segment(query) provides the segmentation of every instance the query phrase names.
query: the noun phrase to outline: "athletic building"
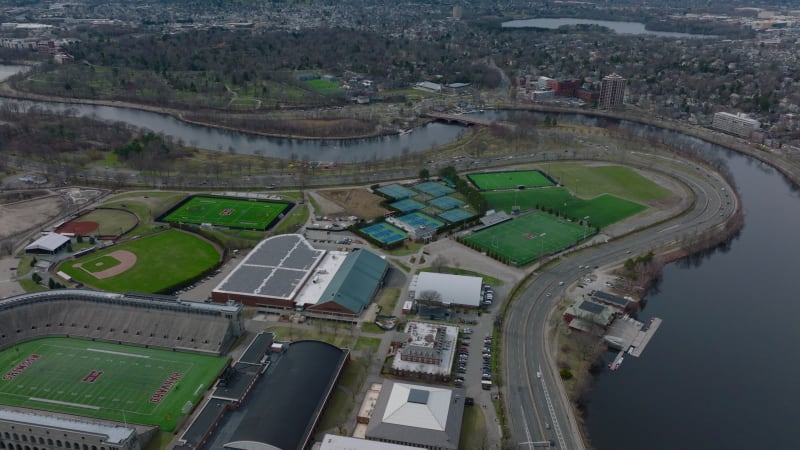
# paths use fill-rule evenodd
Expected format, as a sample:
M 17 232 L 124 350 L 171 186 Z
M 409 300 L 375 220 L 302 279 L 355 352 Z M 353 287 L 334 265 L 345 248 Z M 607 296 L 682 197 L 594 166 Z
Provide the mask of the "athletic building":
M 417 302 L 445 306 L 457 305 L 475 307 L 480 306 L 482 290 L 482 278 L 478 277 L 447 274 L 431 272 L 423 272 L 414 276 L 409 286 L 409 292 L 413 293 L 413 297 Z M 438 295 L 431 295 L 434 291 Z
M 358 317 L 381 287 L 389 265 L 384 259 L 364 249 L 358 249 L 350 253 L 314 249 L 302 235 L 291 234 L 270 237 L 259 243 L 211 293 L 213 302 L 224 303 L 232 300 L 250 306 L 306 311 L 345 318 Z
M 464 391 L 459 388 L 455 389 L 397 382 L 385 380 L 367 428 L 366 439 L 396 444 L 422 447 L 435 450 L 458 450 L 460 434 L 464 410 Z

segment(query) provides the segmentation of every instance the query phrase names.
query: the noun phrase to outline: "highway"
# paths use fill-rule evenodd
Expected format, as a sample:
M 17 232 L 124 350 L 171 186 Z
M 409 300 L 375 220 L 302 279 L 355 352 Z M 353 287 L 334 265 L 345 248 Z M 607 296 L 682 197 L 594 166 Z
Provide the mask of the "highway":
M 558 374 L 551 340 L 553 328 L 561 326 L 560 317 L 551 319 L 551 312 L 563 298 L 566 288 L 586 276 L 587 270 L 579 267 L 609 267 L 620 263 L 632 256 L 644 254 L 654 249 L 666 247 L 679 241 L 689 233 L 697 232 L 717 226 L 728 219 L 736 211 L 737 201 L 730 186 L 717 174 L 708 172 L 694 163 L 663 155 L 640 154 L 631 154 L 632 162 L 651 165 L 653 170 L 666 172 L 694 193 L 694 200 L 688 210 L 674 218 L 654 224 L 636 223 L 621 229 L 607 242 L 570 254 L 563 255 L 540 273 L 531 276 L 521 293 L 508 308 L 504 325 L 503 377 L 505 381 L 504 394 L 506 413 L 511 431 L 506 444 L 510 448 L 539 448 L 548 446 L 565 449 L 584 449 L 585 445 L 572 408 Z

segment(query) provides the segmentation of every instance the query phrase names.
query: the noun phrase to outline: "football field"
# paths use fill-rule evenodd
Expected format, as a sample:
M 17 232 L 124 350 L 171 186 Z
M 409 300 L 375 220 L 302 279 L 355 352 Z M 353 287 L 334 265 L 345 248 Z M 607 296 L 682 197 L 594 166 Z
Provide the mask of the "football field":
M 114 421 L 158 426 L 164 431 L 172 431 L 181 417 L 193 407 L 204 392 L 211 386 L 228 363 L 226 358 L 67 338 L 45 338 L 22 343 L 0 352 L 0 405 L 17 406 L 92 417 Z
M 537 170 L 529 170 L 527 171 L 516 171 L 494 172 L 471 174 L 467 176 L 480 190 L 484 191 L 488 190 L 507 189 L 517 188 L 521 186 L 528 187 L 537 187 L 552 186 L 555 184 L 541 172 Z
M 580 241 L 586 237 L 592 236 L 594 231 L 572 222 L 565 221 L 549 214 L 538 212 L 533 212 L 471 234 L 465 237 L 465 241 L 480 250 L 495 255 L 513 265 L 523 266 L 537 259 L 542 256 L 562 250 Z
M 289 203 L 268 201 L 208 196 L 194 196 L 189 198 L 157 220 L 173 223 L 209 224 L 234 228 L 264 230 L 289 207 Z

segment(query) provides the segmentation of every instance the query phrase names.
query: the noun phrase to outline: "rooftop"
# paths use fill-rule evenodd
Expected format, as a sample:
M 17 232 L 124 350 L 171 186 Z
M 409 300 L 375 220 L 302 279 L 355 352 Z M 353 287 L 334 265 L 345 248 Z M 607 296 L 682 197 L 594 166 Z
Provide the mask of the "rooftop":
M 105 441 L 110 444 L 121 444 L 136 434 L 136 430 L 131 427 L 127 427 L 103 424 L 86 420 L 74 420 L 48 415 L 24 412 L 7 409 L 0 409 L 0 421 L 13 422 L 28 424 L 33 424 L 55 430 L 67 430 L 98 435 L 106 437 Z

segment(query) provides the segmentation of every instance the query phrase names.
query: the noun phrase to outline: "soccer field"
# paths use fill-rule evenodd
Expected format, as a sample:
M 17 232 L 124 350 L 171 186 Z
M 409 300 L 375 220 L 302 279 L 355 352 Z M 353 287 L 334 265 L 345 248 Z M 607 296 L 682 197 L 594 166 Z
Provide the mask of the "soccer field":
M 555 184 L 541 172 L 537 170 L 530 170 L 528 171 L 517 171 L 495 172 L 475 174 L 468 175 L 468 178 L 477 186 L 479 190 L 491 190 L 519 188 L 519 186 L 532 187 L 541 187 L 554 185 Z
M 211 386 L 227 364 L 228 358 L 169 351 L 67 338 L 45 338 L 22 343 L 0 352 L 0 404 L 86 416 L 115 421 L 158 426 L 164 431 L 173 431 L 177 422 L 198 400 L 202 394 Z
M 192 196 L 157 219 L 161 221 L 175 223 L 209 224 L 233 228 L 265 230 L 291 205 L 287 203 L 207 196 Z
M 530 263 L 542 256 L 562 250 L 580 241 L 585 237 L 592 236 L 594 231 L 572 222 L 568 222 L 548 214 L 536 212 L 520 216 L 514 219 L 471 234 L 466 237 L 465 241 L 483 251 L 497 255 L 502 259 L 507 259 L 510 264 L 520 266 Z

